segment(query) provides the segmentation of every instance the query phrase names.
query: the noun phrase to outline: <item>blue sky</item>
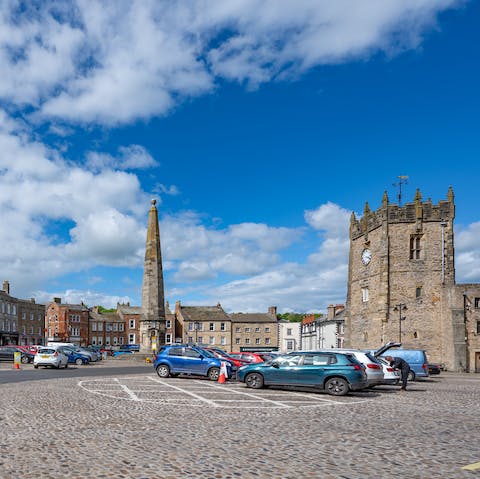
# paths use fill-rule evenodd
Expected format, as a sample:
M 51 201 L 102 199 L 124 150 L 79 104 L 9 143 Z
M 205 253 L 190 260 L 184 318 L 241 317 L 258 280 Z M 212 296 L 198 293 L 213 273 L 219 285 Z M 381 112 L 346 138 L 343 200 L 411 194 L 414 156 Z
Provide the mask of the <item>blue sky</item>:
M 39 9 L 14 1 L 1 2 L 0 13 L 0 268 L 15 297 L 33 297 L 44 303 L 59 295 L 64 301 L 115 306 L 118 300 L 140 305 L 146 221 L 151 198 L 158 199 L 167 300 L 191 304 L 221 304 L 229 311 L 264 311 L 273 304 L 281 311 L 324 311 L 329 304 L 345 302 L 348 262 L 348 223 L 352 210 L 361 216 L 365 202 L 379 208 L 384 189 L 395 203 L 397 175 L 408 175 L 403 201 L 412 201 L 416 188 L 435 202 L 445 198 L 450 184 L 454 188 L 456 204 L 456 282 L 480 282 L 480 226 L 477 195 L 479 149 L 480 3 L 451 0 L 361 1 L 189 1 L 185 2 L 135 1 L 79 2 L 38 2 Z

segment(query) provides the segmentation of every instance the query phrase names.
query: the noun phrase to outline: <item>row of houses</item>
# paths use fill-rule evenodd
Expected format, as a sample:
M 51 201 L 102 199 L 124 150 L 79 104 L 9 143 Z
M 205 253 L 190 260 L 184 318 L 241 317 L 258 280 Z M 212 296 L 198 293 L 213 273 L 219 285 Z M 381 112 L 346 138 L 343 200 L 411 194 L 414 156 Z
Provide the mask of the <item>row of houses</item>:
M 172 312 L 167 301 L 166 307 L 165 344 L 180 342 L 216 347 L 229 351 L 274 351 L 287 352 L 301 349 L 308 350 L 343 346 L 344 322 L 343 315 L 344 305 L 329 306 L 326 316 L 317 317 L 308 314 L 300 324 L 277 319 L 277 307 L 271 306 L 266 313 L 227 313 L 220 304 L 213 306 L 189 306 L 177 301 Z M 82 303 L 78 304 L 62 303 L 61 298 L 55 298 L 47 305 L 37 304 L 34 299 L 28 300 L 18 299 L 10 295 L 10 284 L 5 280 L 0 295 L 0 344 L 43 344 L 47 341 L 71 342 L 79 345 L 118 346 L 139 343 L 142 308 L 125 303 L 118 303 L 115 312 L 101 312 L 98 307 L 90 308 Z

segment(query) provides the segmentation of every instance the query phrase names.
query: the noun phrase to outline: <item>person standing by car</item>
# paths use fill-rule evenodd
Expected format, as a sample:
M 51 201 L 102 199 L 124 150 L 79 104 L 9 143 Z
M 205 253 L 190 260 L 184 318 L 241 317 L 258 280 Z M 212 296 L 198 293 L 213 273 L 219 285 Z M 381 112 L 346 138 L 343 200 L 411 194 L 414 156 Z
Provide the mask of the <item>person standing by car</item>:
M 406 391 L 407 380 L 410 369 L 409 364 L 403 359 L 398 357 L 386 356 L 385 358 L 390 364 L 390 366 L 401 371 L 401 378 L 402 384 L 401 391 Z

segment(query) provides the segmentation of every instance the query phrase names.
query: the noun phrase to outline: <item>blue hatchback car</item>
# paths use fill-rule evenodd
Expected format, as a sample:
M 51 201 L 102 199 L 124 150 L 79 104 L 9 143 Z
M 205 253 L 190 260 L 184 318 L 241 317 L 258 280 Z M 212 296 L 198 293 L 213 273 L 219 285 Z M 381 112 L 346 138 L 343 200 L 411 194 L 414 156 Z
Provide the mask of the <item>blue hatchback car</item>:
M 214 381 L 218 380 L 219 377 L 222 360 L 217 358 L 211 353 L 195 346 L 176 344 L 161 347 L 158 352 L 154 363 L 154 367 L 159 377 L 166 378 L 170 376 L 175 377 L 181 374 L 196 375 L 205 376 Z M 232 373 L 230 364 L 226 362 L 227 374 L 230 378 Z
M 265 385 L 317 387 L 332 395 L 343 396 L 351 390 L 358 390 L 367 387 L 367 378 L 364 366 L 352 355 L 344 353 L 317 351 L 310 351 L 306 352 L 297 352 L 279 356 L 265 363 L 256 363 L 240 367 L 237 372 L 237 379 L 251 388 L 261 388 Z

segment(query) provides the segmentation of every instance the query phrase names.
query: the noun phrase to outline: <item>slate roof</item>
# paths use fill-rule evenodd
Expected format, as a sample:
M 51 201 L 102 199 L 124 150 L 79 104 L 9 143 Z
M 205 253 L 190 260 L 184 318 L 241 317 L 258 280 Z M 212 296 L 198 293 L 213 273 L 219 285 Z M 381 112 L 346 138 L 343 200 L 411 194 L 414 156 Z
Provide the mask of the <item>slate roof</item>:
M 230 315 L 232 322 L 239 323 L 277 323 L 276 317 L 266 313 L 234 313 Z
M 122 314 L 127 314 L 136 315 L 134 314 L 141 315 L 142 313 L 142 308 L 138 306 L 133 306 L 119 305 L 118 308 L 119 312 L 120 310 Z
M 118 314 L 114 313 L 99 313 L 92 311 L 90 311 L 90 318 L 96 321 L 110 321 L 114 322 L 116 321 L 123 322 L 123 321 Z
M 230 321 L 230 317 L 221 307 L 217 306 L 181 306 L 181 313 L 185 321 L 222 321 L 226 322 Z

